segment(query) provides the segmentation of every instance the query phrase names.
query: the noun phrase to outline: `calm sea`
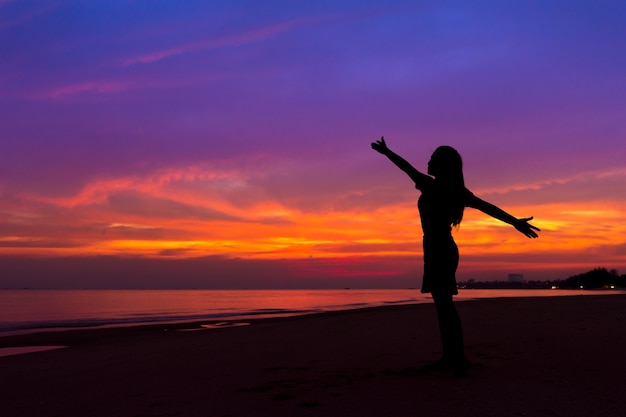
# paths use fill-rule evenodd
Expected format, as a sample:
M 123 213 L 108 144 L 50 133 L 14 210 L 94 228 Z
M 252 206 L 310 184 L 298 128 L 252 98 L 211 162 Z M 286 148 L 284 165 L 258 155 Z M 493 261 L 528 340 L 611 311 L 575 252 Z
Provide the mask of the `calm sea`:
M 431 302 L 430 297 L 415 290 L 352 290 L 0 290 L 0 336 L 46 330 L 106 326 L 126 326 L 151 323 L 169 322 L 202 321 L 212 322 L 295 315 L 378 306 Z M 461 290 L 457 300 L 503 297 L 579 295 L 600 293 L 578 290 Z M 601 294 L 624 293 L 619 291 L 602 291 Z

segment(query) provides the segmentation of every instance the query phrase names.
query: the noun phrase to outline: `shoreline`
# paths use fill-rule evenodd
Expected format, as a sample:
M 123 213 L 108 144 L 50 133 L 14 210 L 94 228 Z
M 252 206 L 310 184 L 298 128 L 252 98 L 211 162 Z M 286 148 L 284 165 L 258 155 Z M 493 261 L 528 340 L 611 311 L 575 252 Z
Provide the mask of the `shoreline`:
M 77 326 L 49 326 L 4 331 L 0 331 L 0 349 L 7 345 L 2 341 L 7 338 L 19 338 L 51 333 L 65 333 L 99 331 L 110 331 L 115 332 L 116 329 L 122 331 L 138 328 L 171 328 L 179 331 L 200 330 L 221 327 L 214 324 L 223 324 L 244 322 L 248 324 L 271 320 L 291 319 L 297 317 L 341 313 L 355 311 L 433 304 L 429 294 L 424 294 L 429 297 L 424 301 L 394 302 L 389 304 L 352 307 L 333 309 L 320 309 L 284 311 L 280 313 L 257 313 L 251 314 L 245 313 L 239 314 L 235 313 L 224 315 L 209 315 L 205 318 L 190 318 L 138 321 L 126 321 L 119 323 L 100 324 Z M 495 290 L 469 289 L 463 289 L 463 294 L 456 295 L 454 301 L 456 305 L 462 302 L 505 299 L 548 298 L 595 296 L 626 296 L 626 291 L 609 289 L 593 290 L 566 290 L 571 294 L 557 294 L 562 290 L 520 289 L 506 290 L 509 295 L 473 297 L 469 296 L 472 291 L 483 293 Z M 540 295 L 532 294 L 539 291 L 548 292 L 551 295 Z M 512 293 L 526 293 L 521 295 Z M 47 339 L 44 335 L 41 339 Z
M 289 319 L 302 316 L 321 315 L 363 310 L 389 308 L 433 304 L 429 294 L 425 294 L 429 298 L 425 301 L 395 302 L 390 304 L 353 307 L 335 309 L 297 310 L 278 313 L 230 314 L 226 315 L 208 316 L 206 318 L 153 320 L 141 321 L 125 321 L 121 323 L 99 324 L 79 326 L 38 327 L 0 332 L 0 350 L 6 343 L 1 342 L 6 338 L 17 338 L 50 333 L 82 332 L 142 328 L 172 328 L 177 331 L 200 330 L 212 328 L 219 328 L 220 324 L 239 323 L 244 322 L 248 324 L 268 320 L 274 320 Z M 560 289 L 554 290 L 530 289 L 519 289 L 505 290 L 511 293 L 524 292 L 523 296 L 519 294 L 483 297 L 472 297 L 468 294 L 474 291 L 481 292 L 495 291 L 490 289 L 486 290 L 478 289 L 463 289 L 463 296 L 459 295 L 455 296 L 455 304 L 472 301 L 525 298 L 550 298 L 592 296 L 626 296 L 626 291 L 609 289 L 593 290 L 585 290 L 579 293 L 575 290 L 564 290 L 577 293 L 565 294 L 557 294 Z M 554 294 L 538 296 L 532 292 L 547 291 Z
M 626 349 L 626 296 L 580 296 L 505 298 L 482 299 L 457 305 L 464 326 L 467 355 L 474 364 L 465 378 L 456 378 L 445 372 L 420 374 L 413 371 L 440 356 L 435 310 L 431 304 L 413 304 L 337 311 L 298 316 L 251 320 L 252 325 L 192 331 L 178 331 L 199 327 L 206 322 L 168 326 L 155 325 L 124 328 L 57 332 L 0 338 L 0 347 L 23 345 L 69 346 L 67 348 L 0 358 L 0 389 L 4 394 L 0 413 L 13 416 L 52 415 L 79 416 L 191 415 L 230 416 L 381 416 L 446 415 L 469 416 L 548 416 L 587 417 L 591 415 L 625 416 L 623 353 Z
M 286 307 L 276 303 L 259 309 L 247 309 L 239 307 L 230 311 L 226 310 L 197 312 L 189 316 L 165 314 L 161 316 L 157 315 L 151 318 L 136 319 L 131 316 L 120 316 L 111 312 L 100 317 L 91 315 L 79 316 L 72 318 L 36 321 L 33 317 L 29 321 L 5 322 L 6 327 L 0 327 L 0 338 L 48 332 L 61 332 L 79 330 L 97 330 L 113 328 L 136 327 L 204 322 L 235 321 L 245 321 L 295 316 L 374 307 L 380 307 L 397 305 L 428 304 L 432 302 L 429 294 L 423 294 L 414 289 L 413 299 L 366 301 L 358 304 L 334 305 L 315 304 L 298 307 Z M 583 290 L 559 289 L 460 289 L 455 301 L 471 301 L 479 299 L 530 297 L 547 297 L 605 295 L 626 295 L 626 290 L 614 289 Z M 403 292 L 410 291 L 405 289 L 395 290 L 353 290 L 357 291 L 396 291 Z M 298 292 L 302 291 L 325 292 L 334 292 L 334 290 L 292 290 Z M 234 290 L 235 292 L 244 291 L 258 292 L 260 290 Z M 209 292 L 213 290 L 188 290 L 193 291 Z M 136 291 L 140 293 L 145 290 L 128 290 L 132 292 Z M 115 292 L 127 290 L 111 290 Z M 51 290 L 64 292 L 65 290 Z M 98 292 L 101 290 L 88 290 Z M 282 292 L 291 290 L 279 290 Z M 76 290 L 66 290 L 71 292 Z

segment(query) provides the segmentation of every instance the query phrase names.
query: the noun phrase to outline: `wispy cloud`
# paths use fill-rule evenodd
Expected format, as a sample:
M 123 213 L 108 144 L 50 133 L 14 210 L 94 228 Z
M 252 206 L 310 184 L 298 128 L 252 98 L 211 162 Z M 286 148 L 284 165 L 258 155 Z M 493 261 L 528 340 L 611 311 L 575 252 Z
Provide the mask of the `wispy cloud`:
M 76 194 L 60 197 L 21 193 L 15 196 L 15 200 L 28 206 L 42 206 L 54 211 L 77 213 L 84 213 L 87 217 L 102 216 L 113 219 L 122 218 L 162 221 L 172 221 L 186 219 L 196 219 L 200 221 L 216 221 L 248 223 L 252 222 L 277 225 L 287 223 L 290 211 L 278 203 L 272 201 L 259 185 L 250 183 L 248 173 L 225 167 L 221 168 L 207 165 L 198 165 L 189 167 L 165 169 L 145 175 L 129 176 L 93 180 L 89 182 Z M 244 204 L 235 196 L 240 194 L 244 194 L 250 198 Z M 263 175 L 260 171 L 255 175 Z M 110 220 L 115 223 L 119 220 Z
M 546 202 L 551 202 L 557 200 L 562 201 L 567 199 L 562 191 L 569 190 L 567 196 L 573 197 L 575 202 L 577 195 L 580 199 L 585 197 L 580 190 L 594 191 L 600 194 L 605 193 L 607 199 L 621 198 L 621 193 L 616 194 L 606 194 L 605 189 L 601 184 L 608 183 L 626 184 L 626 168 L 613 168 L 606 170 L 602 169 L 598 170 L 582 172 L 565 177 L 548 178 L 534 183 L 526 184 L 518 184 L 500 188 L 488 188 L 475 190 L 484 195 L 527 195 L 531 193 L 544 198 Z M 561 193 L 554 194 L 556 186 L 560 188 Z
M 228 214 L 222 211 L 200 205 L 193 204 L 193 202 L 183 202 L 168 198 L 160 197 L 156 197 L 152 195 L 144 195 L 137 193 L 126 192 L 124 193 L 110 195 L 106 204 L 108 209 L 115 213 L 140 217 L 147 219 L 176 219 L 180 220 L 193 218 L 208 221 L 212 220 L 227 221 L 243 221 L 243 219 Z
M 204 73 L 189 77 L 171 77 L 169 78 L 144 76 L 140 78 L 123 78 L 117 79 L 113 76 L 106 79 L 94 79 L 67 83 L 51 87 L 40 92 L 22 95 L 22 97 L 31 100 L 61 100 L 83 95 L 108 95 L 121 94 L 137 90 L 150 89 L 158 89 L 162 90 L 173 89 L 183 86 L 190 85 L 200 85 L 205 83 L 209 83 L 237 76 L 236 73 L 225 74 L 217 72 L 218 73 Z
M 57 99 L 80 94 L 89 93 L 101 93 L 106 94 L 119 93 L 131 89 L 137 88 L 138 85 L 125 81 L 101 80 L 99 81 L 88 81 L 57 87 L 43 94 L 45 98 Z
M 203 51 L 221 48 L 240 46 L 260 42 L 273 37 L 279 34 L 290 30 L 317 21 L 314 19 L 297 19 L 289 21 L 262 27 L 246 31 L 182 44 L 174 47 L 127 58 L 122 61 L 122 66 L 126 67 L 138 64 L 150 64 L 175 56 L 199 51 Z
M 82 247 L 80 243 L 67 240 L 68 239 L 58 239 L 56 240 L 52 239 L 30 238 L 0 238 L 0 248 L 77 248 Z
M 166 188 L 171 184 L 179 184 L 197 182 L 218 184 L 227 187 L 234 183 L 245 184 L 245 178 L 240 176 L 236 171 L 226 169 L 222 170 L 206 166 L 199 165 L 182 168 L 168 168 L 142 176 L 130 176 L 93 180 L 86 184 L 79 193 L 66 197 L 27 196 L 28 199 L 66 208 L 74 208 L 80 206 L 87 206 L 107 202 L 110 196 L 126 192 L 134 192 L 143 194 L 162 195 L 167 195 Z

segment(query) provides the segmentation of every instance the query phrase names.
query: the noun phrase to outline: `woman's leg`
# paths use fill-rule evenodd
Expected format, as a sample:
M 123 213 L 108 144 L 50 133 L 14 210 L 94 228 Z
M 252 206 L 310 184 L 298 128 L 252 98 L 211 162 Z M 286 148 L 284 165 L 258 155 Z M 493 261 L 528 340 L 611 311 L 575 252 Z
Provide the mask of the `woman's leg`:
M 432 296 L 437 312 L 441 337 L 444 363 L 456 371 L 461 371 L 466 368 L 469 363 L 465 357 L 464 348 L 462 324 L 454 303 L 452 294 L 433 293 Z

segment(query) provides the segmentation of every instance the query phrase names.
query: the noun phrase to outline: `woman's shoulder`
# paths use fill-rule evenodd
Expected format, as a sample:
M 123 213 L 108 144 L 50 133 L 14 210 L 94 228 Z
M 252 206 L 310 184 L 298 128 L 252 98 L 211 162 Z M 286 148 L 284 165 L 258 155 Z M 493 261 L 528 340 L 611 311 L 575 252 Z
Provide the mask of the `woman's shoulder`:
M 467 206 L 472 206 L 473 203 L 476 199 L 476 197 L 468 188 L 464 187 L 463 193 L 463 197 L 464 205 Z
M 415 188 L 423 192 L 428 191 L 433 188 L 434 183 L 435 185 L 435 180 L 434 178 L 427 175 L 422 175 L 419 180 L 415 182 Z

